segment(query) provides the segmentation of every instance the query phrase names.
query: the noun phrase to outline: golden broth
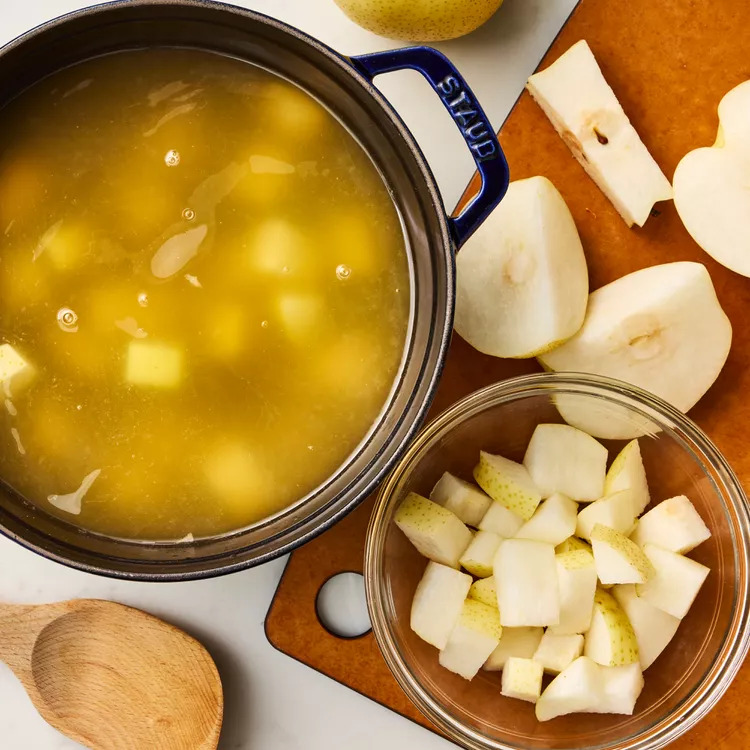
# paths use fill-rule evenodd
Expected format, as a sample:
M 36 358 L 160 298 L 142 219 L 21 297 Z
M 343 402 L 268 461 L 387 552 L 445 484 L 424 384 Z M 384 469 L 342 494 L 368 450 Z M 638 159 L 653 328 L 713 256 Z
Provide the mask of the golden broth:
M 398 216 L 380 176 L 358 143 L 324 107 L 292 84 L 246 63 L 198 51 L 152 50 L 115 54 L 80 64 L 40 82 L 0 111 L 0 341 L 13 347 L 0 352 L 0 377 L 7 378 L 16 352 L 29 366 L 6 382 L 0 405 L 0 477 L 28 500 L 87 529 L 128 538 L 163 539 L 210 535 L 246 525 L 284 508 L 328 478 L 366 434 L 387 398 L 400 363 L 407 329 L 410 289 L 404 240 Z

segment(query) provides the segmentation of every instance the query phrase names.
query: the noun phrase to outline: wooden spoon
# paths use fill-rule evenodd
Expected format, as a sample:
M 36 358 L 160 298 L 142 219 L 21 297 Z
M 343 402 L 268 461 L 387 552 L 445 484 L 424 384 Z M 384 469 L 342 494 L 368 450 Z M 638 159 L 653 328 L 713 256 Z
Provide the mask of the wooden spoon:
M 141 611 L 115 603 L 96 600 L 76 600 L 40 606 L 0 605 L 0 657 L 20 680 L 42 717 L 60 732 L 86 746 L 98 750 L 216 750 L 223 716 L 223 691 L 216 666 L 204 647 L 185 633 Z

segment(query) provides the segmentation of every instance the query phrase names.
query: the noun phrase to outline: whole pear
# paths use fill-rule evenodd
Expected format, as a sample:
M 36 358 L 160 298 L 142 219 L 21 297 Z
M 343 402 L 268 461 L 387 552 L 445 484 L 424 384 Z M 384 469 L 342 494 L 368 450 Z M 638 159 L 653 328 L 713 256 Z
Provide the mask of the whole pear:
M 351 20 L 366 29 L 382 36 L 400 40 L 425 42 L 452 39 L 468 34 L 486 22 L 500 6 L 503 0 L 334 0 Z

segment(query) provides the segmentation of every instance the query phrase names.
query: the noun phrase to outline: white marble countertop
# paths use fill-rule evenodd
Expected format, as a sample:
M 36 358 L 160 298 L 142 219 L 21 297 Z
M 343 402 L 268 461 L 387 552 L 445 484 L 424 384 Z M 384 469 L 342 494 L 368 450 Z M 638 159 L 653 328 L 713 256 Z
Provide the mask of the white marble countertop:
M 451 747 L 444 740 L 274 650 L 264 636 L 263 621 L 286 560 L 278 560 L 256 569 L 214 580 L 173 584 L 147 584 L 107 580 L 55 565 L 0 537 L 0 601 L 32 603 L 79 597 L 107 598 L 145 609 L 187 630 L 207 644 L 219 666 L 225 686 L 226 714 L 220 750 L 351 750 L 415 748 L 429 750 Z M 507 0 L 489 24 L 463 39 L 436 45 L 452 59 L 474 90 L 496 128 L 500 126 L 529 76 L 577 0 Z M 377 80 L 413 131 L 433 168 L 447 204 L 452 207 L 472 174 L 472 161 L 437 98 L 415 72 L 398 72 Z M 235 0 L 235 4 L 249 7 L 293 24 L 348 55 L 400 46 L 351 24 L 331 0 Z M 0 665 L 0 746 L 5 750 L 69 750 L 78 746 L 45 725 L 8 669 Z M 0 45 L 45 20 L 88 4 L 79 0 L 0 0 Z

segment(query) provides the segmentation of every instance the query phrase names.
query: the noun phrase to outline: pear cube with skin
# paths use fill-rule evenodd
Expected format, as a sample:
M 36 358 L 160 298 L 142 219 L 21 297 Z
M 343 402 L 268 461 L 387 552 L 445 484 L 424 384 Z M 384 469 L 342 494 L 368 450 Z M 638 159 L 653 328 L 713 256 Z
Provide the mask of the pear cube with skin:
M 574 533 L 576 529 L 578 504 L 564 495 L 556 492 L 540 504 L 532 517 L 516 533 L 515 538 L 530 539 L 544 542 L 554 545 L 560 544 Z
M 531 76 L 527 83 L 527 88 L 584 169 L 613 205 L 628 226 L 643 225 L 649 216 L 654 203 L 672 198 L 672 187 L 642 141 L 604 77 L 592 51 L 584 39 L 572 46 L 549 67 Z
M 635 525 L 636 519 L 633 509 L 635 503 L 633 491 L 625 489 L 604 497 L 588 505 L 578 514 L 575 532 L 576 536 L 589 540 L 591 539 L 591 533 L 595 525 L 600 524 L 626 535 L 632 531 Z
M 439 649 L 444 649 L 461 613 L 472 582 L 471 576 L 435 562 L 429 562 L 418 585 L 412 602 L 410 622 L 411 629 L 422 639 Z
M 680 554 L 689 552 L 711 536 L 710 531 L 688 498 L 684 494 L 662 501 L 641 517 L 631 537 L 635 544 L 642 546 L 653 544 Z
M 648 543 L 643 549 L 657 573 L 646 584 L 636 585 L 636 594 L 660 609 L 680 619 L 684 617 L 692 605 L 709 572 L 709 568 L 689 558 Z
M 648 483 L 638 440 L 634 439 L 627 444 L 615 458 L 607 472 L 605 479 L 604 494 L 608 496 L 624 490 L 629 490 L 631 494 L 633 516 L 637 517 L 643 512 L 650 502 Z
M 485 578 L 481 578 L 475 581 L 471 586 L 469 590 L 468 597 L 470 598 L 497 609 L 497 595 L 494 576 Z
M 612 584 L 645 583 L 655 575 L 654 567 L 641 548 L 622 534 L 615 530 L 597 523 L 591 533 L 591 539 L 597 575 L 602 584 Z
M 477 578 L 486 578 L 493 575 L 493 564 L 496 551 L 502 539 L 496 534 L 486 531 L 478 531 L 461 557 L 459 562 L 462 567 Z
M 647 600 L 638 596 L 633 585 L 617 585 L 612 590 L 612 594 L 626 615 L 635 634 L 638 645 L 639 660 L 642 670 L 646 670 L 658 657 L 673 638 L 680 624 L 679 619 L 650 604 Z
M 633 628 L 626 614 L 611 594 L 600 589 L 595 594 L 594 610 L 590 627 L 585 637 L 584 655 L 604 666 L 620 666 L 639 661 L 638 643 Z
M 574 551 L 583 550 L 593 554 L 591 546 L 589 543 L 575 536 L 571 536 L 555 547 L 556 554 L 561 554 Z
M 607 451 L 604 446 L 588 434 L 569 425 L 559 424 L 539 424 L 535 429 L 527 448 L 523 462 L 532 480 L 544 498 L 560 492 L 575 501 L 587 502 L 596 500 L 602 496 L 606 471 Z
M 526 521 L 532 517 L 542 498 L 539 490 L 535 485 L 524 466 L 501 456 L 481 451 L 480 460 L 473 473 L 476 481 L 485 492 L 496 501 Z
M 582 655 L 584 644 L 584 636 L 579 634 L 565 635 L 557 635 L 547 630 L 534 654 L 533 659 L 542 665 L 546 673 L 559 674 L 576 659 Z
M 567 635 L 586 632 L 590 626 L 594 604 L 594 598 L 597 586 L 597 576 L 593 555 L 585 550 L 580 549 L 556 555 L 556 562 L 560 600 L 560 615 L 559 624 L 549 627 L 549 632 L 556 634 Z
M 541 693 L 543 670 L 542 665 L 532 659 L 528 659 L 516 657 L 509 657 L 503 669 L 501 685 L 501 695 L 529 702 L 536 703 Z
M 504 627 L 500 641 L 498 645 L 488 658 L 484 666 L 485 671 L 499 671 L 503 669 L 508 659 L 512 657 L 531 659 L 536 651 L 544 634 L 544 629 L 540 627 L 522 627 L 510 628 Z
M 492 499 L 474 485 L 459 478 L 448 472 L 445 472 L 435 486 L 430 494 L 430 500 L 453 512 L 461 521 L 470 526 L 477 528 L 492 503 Z
M 497 609 L 472 599 L 466 599 L 458 619 L 444 647 L 439 654 L 439 664 L 469 680 L 473 678 L 499 643 L 502 633 Z
M 501 620 L 503 627 L 544 626 L 559 624 L 560 615 L 559 588 L 554 550 L 552 545 L 536 541 L 520 539 L 508 539 L 502 541 L 498 548 L 494 562 L 494 574 Z
M 443 507 L 415 493 L 409 493 L 402 502 L 395 514 L 394 521 L 420 553 L 431 560 L 454 568 L 458 567 L 459 559 L 472 540 L 472 533 L 455 514 Z
M 542 722 L 567 714 L 592 711 L 593 707 L 602 702 L 603 688 L 600 666 L 589 658 L 582 656 L 575 660 L 551 681 L 537 702 L 535 708 L 536 718 Z
M 514 536 L 524 523 L 524 519 L 500 503 L 493 501 L 479 524 L 479 530 L 492 532 L 503 538 L 510 538 Z

